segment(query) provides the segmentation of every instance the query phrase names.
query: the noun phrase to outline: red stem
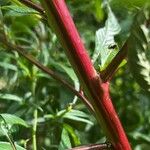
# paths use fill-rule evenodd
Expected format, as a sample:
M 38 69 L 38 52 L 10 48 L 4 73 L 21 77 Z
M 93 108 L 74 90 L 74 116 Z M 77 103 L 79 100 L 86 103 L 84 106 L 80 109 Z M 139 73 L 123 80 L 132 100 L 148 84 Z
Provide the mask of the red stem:
M 58 38 L 63 46 L 72 66 L 76 73 L 83 87 L 95 110 L 97 119 L 101 125 L 103 129 L 107 135 L 108 139 L 112 144 L 115 150 L 130 150 L 131 148 L 124 131 L 117 115 L 111 101 L 109 94 L 109 83 L 102 83 L 101 79 L 97 73 L 93 66 L 86 50 L 82 42 L 75 26 L 64 0 L 41 0 L 42 5 L 43 3 L 43 8 L 45 9 L 48 19 L 50 25 L 55 32 L 58 37 Z

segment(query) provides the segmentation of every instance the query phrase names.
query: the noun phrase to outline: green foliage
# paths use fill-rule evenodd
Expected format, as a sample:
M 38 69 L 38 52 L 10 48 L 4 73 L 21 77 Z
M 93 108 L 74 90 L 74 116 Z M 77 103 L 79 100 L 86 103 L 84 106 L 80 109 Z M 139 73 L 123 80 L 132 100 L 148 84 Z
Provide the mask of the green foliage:
M 149 0 L 131 0 L 133 1 L 129 0 L 114 0 L 112 1 L 113 5 L 116 5 L 117 7 L 121 6 L 121 7 L 131 11 L 138 9 L 139 9 L 145 5 L 147 3 L 149 3 Z
M 102 0 L 94 0 L 95 10 L 95 16 L 97 20 L 98 21 L 99 21 L 103 20 L 104 16 L 104 13 L 102 7 Z
M 35 149 L 34 144 L 37 144 L 38 149 L 55 150 L 60 149 L 62 150 L 82 144 L 97 143 L 105 142 L 105 138 L 102 131 L 93 117 L 89 112 L 83 103 L 78 100 L 72 93 L 46 74 L 42 72 L 17 53 L 8 48 L 0 41 L 0 113 L 5 121 L 5 130 L 8 135 L 0 134 L 0 141 L 5 141 L 0 143 L 0 149 L 12 149 L 11 142 L 16 144 L 17 150 L 22 149 L 18 145 L 20 145 L 26 149 Z M 110 1 L 110 8 L 106 9 L 105 1 L 97 0 L 90 1 L 88 0 L 79 0 L 73 1 L 68 0 L 67 2 L 77 27 L 90 55 L 96 62 L 101 63 L 103 70 L 108 65 L 127 39 L 129 43 L 129 68 L 126 66 L 120 68 L 111 84 L 111 96 L 132 145 L 133 149 L 138 150 L 148 150 L 150 143 L 150 118 L 150 103 L 148 93 L 141 89 L 149 90 L 149 62 L 150 58 L 149 45 L 149 8 L 144 4 L 149 1 L 139 0 L 114 0 Z M 0 0 L 1 9 L 0 14 L 0 39 L 3 32 L 5 32 L 9 41 L 10 42 L 25 48 L 26 52 L 31 54 L 44 65 L 52 69 L 63 78 L 73 85 L 78 91 L 80 86 L 79 82 L 70 65 L 55 35 L 42 19 L 37 12 L 22 5 L 17 0 L 9 1 Z M 143 11 L 146 15 L 146 18 L 142 17 L 144 24 L 135 24 L 134 15 L 143 7 Z M 32 143 L 33 135 L 36 134 L 37 143 Z M 117 44 L 116 48 L 108 49 L 114 46 L 110 44 Z M 34 113 L 37 109 L 37 119 Z M 95 31 L 97 34 L 95 42 Z M 35 3 L 40 1 L 34 0 Z M 130 39 L 128 38 L 131 33 Z
M 8 114 L 0 114 L 0 116 L 4 119 L 7 124 L 8 125 L 12 125 L 10 126 L 15 125 L 21 125 L 25 127 L 29 127 L 25 121 L 18 117 L 14 115 Z
M 9 100 L 20 102 L 22 102 L 22 98 L 18 97 L 18 96 L 11 94 L 2 94 L 1 92 L 0 97 L 0 99 Z
M 65 128 L 64 128 L 62 132 L 60 145 L 58 149 L 60 150 L 64 149 L 68 149 L 71 148 L 71 143 L 68 133 Z
M 144 24 L 140 24 L 137 19 L 137 16 L 133 25 L 132 31 L 129 40 L 128 38 L 129 52 L 129 56 L 128 54 L 130 68 L 134 77 L 142 88 L 150 92 L 150 56 L 150 49 L 148 46 L 150 38 L 150 31 Z M 140 17 L 145 17 L 144 14 Z M 139 14 L 138 17 L 139 19 Z M 145 34 L 144 32 L 145 30 Z
M 72 110 L 70 111 L 63 116 L 63 118 L 65 118 L 76 121 L 82 122 L 93 125 L 93 124 L 90 120 L 89 122 L 89 118 L 88 120 L 89 116 L 83 112 L 81 111 L 76 110 Z
M 10 143 L 6 142 L 0 142 L 0 150 L 9 150 L 13 148 L 11 146 Z M 16 144 L 16 149 L 19 150 L 25 150 L 25 149 L 17 145 Z
M 0 114 L 0 136 L 4 136 L 2 135 L 6 136 L 7 140 L 8 138 L 9 143 L 4 142 L 0 142 L 0 149 L 11 149 L 11 148 L 15 150 L 18 149 L 23 149 L 23 148 L 17 145 L 17 147 L 14 143 L 13 139 L 11 135 L 11 133 L 15 132 L 15 130 L 13 126 L 16 125 L 21 125 L 27 127 L 28 127 L 28 126 L 25 121 L 18 117 L 14 115 L 6 114 Z
M 34 10 L 23 6 L 12 5 L 10 6 L 2 6 L 1 9 L 8 10 L 7 16 L 18 16 L 23 15 L 24 17 L 24 15 L 39 14 L 38 12 Z
M 105 24 L 105 27 L 96 31 L 96 37 L 95 42 L 96 40 L 95 46 L 96 44 L 95 50 L 93 56 L 93 62 L 100 58 L 100 69 L 101 71 L 105 69 L 118 52 L 119 50 L 117 44 L 114 39 L 114 36 L 118 34 L 120 31 L 121 30 L 117 20 L 112 11 L 110 7 L 108 5 L 108 18 Z

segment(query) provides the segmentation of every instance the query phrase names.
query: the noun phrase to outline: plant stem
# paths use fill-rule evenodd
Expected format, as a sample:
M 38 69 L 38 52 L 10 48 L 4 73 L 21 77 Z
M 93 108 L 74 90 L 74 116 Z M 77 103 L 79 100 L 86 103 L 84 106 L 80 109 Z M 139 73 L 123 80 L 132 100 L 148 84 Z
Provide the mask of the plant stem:
M 102 143 L 104 144 L 92 144 L 78 147 L 70 149 L 68 150 L 110 150 L 111 148 L 111 146 L 108 146 L 107 143 Z
M 73 93 L 77 96 L 78 96 L 79 100 L 80 98 L 84 104 L 89 108 L 92 113 L 94 113 L 94 111 L 93 107 L 85 97 L 84 95 L 83 97 L 83 94 L 76 90 L 75 90 L 73 86 L 68 83 L 68 82 L 58 75 L 53 71 L 47 67 L 43 65 L 39 62 L 31 55 L 27 53 L 26 52 L 22 47 L 18 46 L 12 44 L 7 42 L 7 40 L 3 39 L 3 35 L 2 38 L 0 35 L 0 39 L 3 44 L 12 50 L 14 50 L 18 52 L 18 53 L 24 57 L 33 64 L 37 67 L 44 72 L 49 75 L 60 83 Z
M 123 46 L 122 48 L 111 62 L 103 72 L 102 71 L 100 75 L 103 81 L 103 82 L 107 82 L 107 81 L 111 80 L 111 79 L 117 70 L 119 66 L 123 60 L 124 59 L 127 57 L 127 41 Z
M 33 150 L 37 150 L 37 141 L 36 137 L 37 129 L 37 123 L 38 113 L 37 108 L 33 111 L 34 121 L 32 129 L 32 134 L 33 146 Z M 37 79 L 36 76 L 36 72 L 34 66 L 32 66 L 32 71 L 31 86 L 32 98 L 32 102 L 35 103 L 37 102 L 36 93 L 36 83 Z
M 36 108 L 34 111 L 34 118 L 33 131 L 32 135 L 33 143 L 33 150 L 37 150 L 37 143 L 36 136 L 37 128 L 37 124 L 38 112 Z
M 94 108 L 96 113 L 96 117 L 98 121 L 101 125 L 106 134 L 108 139 L 112 144 L 114 149 L 117 150 L 131 150 L 131 148 L 126 136 L 119 119 L 111 101 L 109 94 L 109 83 L 103 83 L 101 79 L 94 68 L 85 48 L 82 42 L 69 12 L 66 5 L 64 0 L 41 0 L 42 5 L 46 12 L 49 24 L 53 30 L 56 34 L 59 40 L 64 48 L 70 62 L 79 79 L 81 84 L 83 87 L 85 92 L 90 100 L 91 103 Z
M 40 6 L 36 4 L 31 1 L 27 0 L 19 0 L 20 2 L 26 5 L 26 6 L 31 8 L 37 11 L 43 15 L 45 15 L 44 12 L 43 8 Z
M 7 138 L 13 150 L 17 150 L 17 149 L 15 145 L 15 144 L 10 136 L 11 135 L 6 135 Z

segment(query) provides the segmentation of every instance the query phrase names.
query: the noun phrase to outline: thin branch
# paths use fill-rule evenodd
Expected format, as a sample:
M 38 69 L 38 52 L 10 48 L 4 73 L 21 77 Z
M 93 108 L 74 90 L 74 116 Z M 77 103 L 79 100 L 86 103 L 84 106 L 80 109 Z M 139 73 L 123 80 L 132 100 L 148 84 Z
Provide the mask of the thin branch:
M 44 12 L 43 8 L 39 5 L 32 2 L 28 0 L 19 0 L 19 1 L 28 7 L 29 7 L 39 12 L 43 15 L 45 15 Z
M 93 107 L 90 103 L 81 93 L 74 89 L 74 87 L 68 83 L 68 82 L 58 75 L 53 71 L 47 67 L 46 67 L 39 62 L 31 55 L 26 52 L 22 47 L 14 45 L 10 43 L 9 43 L 1 37 L 0 38 L 1 42 L 6 46 L 11 49 L 16 51 L 24 57 L 29 61 L 36 66 L 41 70 L 52 77 L 53 78 L 63 85 L 67 88 L 79 98 L 83 101 L 86 106 L 90 109 L 90 111 L 94 113 L 94 111 Z
M 101 144 L 92 144 L 78 147 L 76 147 L 68 150 L 110 150 L 111 146 L 111 145 L 106 144 L 108 143 L 103 143 Z
M 107 81 L 111 80 L 111 79 L 117 70 L 119 66 L 123 60 L 124 59 L 127 57 L 127 41 L 123 46 L 122 48 L 115 57 L 112 61 L 103 72 L 100 73 L 101 79 L 102 77 L 103 82 L 107 82 Z

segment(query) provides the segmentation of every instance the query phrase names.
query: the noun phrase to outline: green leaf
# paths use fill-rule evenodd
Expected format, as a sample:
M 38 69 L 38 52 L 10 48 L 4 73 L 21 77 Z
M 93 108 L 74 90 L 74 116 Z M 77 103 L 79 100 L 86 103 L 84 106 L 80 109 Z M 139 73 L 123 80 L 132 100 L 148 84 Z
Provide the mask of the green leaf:
M 18 1 L 20 0 L 8 0 L 12 2 L 11 3 L 19 6 L 23 6 L 24 5 L 20 2 Z
M 57 62 L 58 67 L 59 67 L 65 71 L 65 72 L 70 78 L 74 83 L 74 86 L 77 91 L 79 91 L 80 87 L 79 81 L 75 73 L 72 68 L 70 68 L 62 64 L 58 63 Z M 73 100 L 73 103 L 76 103 L 77 100 L 77 96 L 75 96 Z
M 149 54 L 150 56 L 150 49 L 148 45 L 148 40 L 150 37 L 146 37 L 146 34 L 144 33 L 140 23 L 138 23 L 137 18 L 136 16 L 135 22 L 133 26 L 131 34 L 128 40 L 128 60 L 130 69 L 133 76 L 137 82 L 141 87 L 141 88 L 145 89 L 145 90 L 150 92 L 150 58 Z
M 71 143 L 68 132 L 65 128 L 63 128 L 61 136 L 61 141 L 59 146 L 59 150 L 64 150 L 70 148 L 71 148 Z
M 0 6 L 5 5 L 10 1 L 8 0 L 0 0 Z
M 42 72 L 40 72 L 36 74 L 36 77 L 43 78 L 50 79 L 50 76 Z
M 27 123 L 22 119 L 14 115 L 8 114 L 0 114 L 4 119 L 5 120 L 7 124 L 12 126 L 13 125 L 20 125 L 25 127 L 29 127 Z
M 114 36 L 118 34 L 119 33 L 121 29 L 119 24 L 117 20 L 110 7 L 108 5 L 108 18 L 105 24 L 105 27 L 101 28 L 97 31 L 96 30 L 95 49 L 93 56 L 93 63 L 94 61 L 94 64 L 97 59 L 100 60 L 100 66 L 101 70 L 106 69 L 104 68 L 108 65 L 118 52 L 119 50 L 117 44 L 115 43 Z
M 14 65 L 10 64 L 6 62 L 0 62 L 0 66 L 4 68 L 5 69 L 14 70 L 12 71 L 17 71 L 17 67 Z
M 103 20 L 104 16 L 104 12 L 101 5 L 102 5 L 102 0 L 96 0 L 94 1 L 95 9 L 95 16 L 97 20 L 98 22 L 99 20 L 99 22 Z
M 8 5 L 10 6 L 5 6 L 1 7 L 2 9 L 9 10 L 9 13 L 8 11 L 7 16 L 20 16 L 27 15 L 36 14 L 40 14 L 38 12 L 30 8 L 22 6 L 12 5 Z
M 114 0 L 110 3 L 113 3 L 111 4 L 116 6 L 114 7 L 121 7 L 121 9 L 126 9 L 132 11 L 138 10 L 138 9 L 142 7 L 147 3 L 149 3 L 149 0 Z
M 21 68 L 25 76 L 31 77 L 31 74 L 29 69 L 20 59 L 18 62 L 19 67 Z
M 19 97 L 15 95 L 11 94 L 4 94 L 0 93 L 0 99 L 3 99 L 13 101 L 22 102 L 22 98 Z
M 77 135 L 75 131 L 70 125 L 66 124 L 64 124 L 64 128 L 67 130 L 73 141 L 75 146 L 80 145 L 81 144 L 80 140 Z
M 76 81 L 77 83 L 78 79 L 72 68 L 70 68 L 62 64 L 58 63 L 57 64 L 58 66 L 63 69 L 70 78 L 71 79 L 73 80 L 71 81 Z
M 136 146 L 134 150 L 149 150 L 149 142 L 148 144 L 142 143 L 144 144 L 140 144 Z
M 70 111 L 64 114 L 63 118 L 65 118 L 76 121 L 83 122 L 88 124 L 93 125 L 93 121 L 92 123 L 89 119 L 89 116 L 83 112 L 82 112 L 78 110 L 70 110 Z
M 85 118 L 89 118 L 89 115 L 88 115 L 82 111 L 71 109 L 68 113 L 71 115 L 75 115 L 76 116 Z
M 10 143 L 6 142 L 0 142 L 0 150 L 12 150 L 12 147 Z M 18 150 L 27 150 L 25 149 L 24 148 L 20 146 L 15 144 L 17 149 Z
M 131 134 L 132 137 L 137 140 L 150 143 L 150 137 L 145 134 L 139 133 L 140 132 L 135 132 Z

